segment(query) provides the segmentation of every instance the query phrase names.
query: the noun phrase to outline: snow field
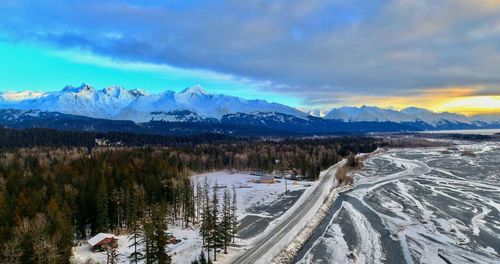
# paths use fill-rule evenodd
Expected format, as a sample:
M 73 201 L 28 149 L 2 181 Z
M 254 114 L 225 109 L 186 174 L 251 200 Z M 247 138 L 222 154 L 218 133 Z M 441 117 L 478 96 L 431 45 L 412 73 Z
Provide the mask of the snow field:
M 273 184 L 259 183 L 254 182 L 259 179 L 259 177 L 245 173 L 231 173 L 227 171 L 221 171 L 217 172 L 209 173 L 192 176 L 192 180 L 195 184 L 199 182 L 202 186 L 206 178 L 208 183 L 211 187 L 216 184 L 226 186 L 231 192 L 234 185 L 236 187 L 237 199 L 237 209 L 236 214 L 239 220 L 248 215 L 247 210 L 254 205 L 259 204 L 269 204 L 277 200 L 278 197 L 285 192 L 284 180 Z M 306 190 L 312 188 L 304 185 L 311 182 L 298 182 L 287 180 L 287 190 L 292 191 L 306 189 Z M 222 197 L 225 188 L 220 188 L 218 194 Z M 239 186 L 250 187 L 248 188 L 239 188 Z M 259 215 L 265 217 L 267 215 Z
M 206 178 L 211 187 L 217 183 L 219 185 L 225 185 L 232 193 L 232 186 L 236 186 L 237 198 L 237 209 L 236 214 L 238 221 L 250 214 L 246 211 L 255 204 L 270 204 L 276 201 L 285 191 L 284 181 L 272 184 L 262 184 L 254 182 L 260 177 L 244 173 L 231 173 L 227 171 L 216 172 L 203 174 L 192 176 L 192 182 L 203 184 Z M 202 249 L 202 241 L 200 236 L 198 227 L 194 226 L 187 229 L 174 225 L 169 225 L 168 231 L 178 239 L 182 240 L 180 243 L 168 246 L 167 252 L 172 258 L 174 263 L 189 263 L 198 257 Z M 89 247 L 86 241 L 81 241 L 80 245 L 73 247 L 73 263 L 93 263 L 97 264 L 106 263 L 106 252 L 92 252 Z M 129 263 L 128 256 L 133 252 L 133 248 L 129 248 L 131 243 L 125 235 L 117 236 L 118 240 L 118 250 L 120 257 L 118 263 L 122 264 Z M 287 187 L 289 191 L 302 190 L 312 190 L 317 183 L 307 182 L 298 182 L 287 180 Z M 217 257 L 217 263 L 229 263 L 232 258 L 243 249 L 230 246 L 228 255 L 219 253 Z M 236 244 L 245 246 L 251 245 L 255 238 L 249 240 L 241 240 L 237 239 Z M 285 217 L 286 213 L 272 222 L 265 232 L 269 232 L 279 219 Z M 218 191 L 221 199 L 224 193 L 224 187 Z M 241 185 L 249 188 L 237 188 Z M 266 215 L 260 215 L 259 216 L 266 217 Z M 299 199 L 303 199 L 304 195 Z

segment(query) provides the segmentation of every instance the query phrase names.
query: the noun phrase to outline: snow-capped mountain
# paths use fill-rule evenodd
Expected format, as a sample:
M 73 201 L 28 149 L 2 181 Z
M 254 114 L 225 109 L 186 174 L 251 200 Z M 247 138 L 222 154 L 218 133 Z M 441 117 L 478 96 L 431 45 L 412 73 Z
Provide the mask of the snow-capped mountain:
M 5 99 L 0 104 L 0 108 L 12 108 L 24 110 L 43 110 L 99 118 L 103 118 L 114 119 L 119 112 L 137 98 L 144 96 L 143 93 L 137 90 L 127 90 L 121 87 L 109 87 L 101 90 L 97 90 L 93 87 L 83 83 L 80 87 L 67 86 L 59 92 L 35 93 L 28 93 L 35 96 L 29 96 L 16 100 L 12 100 L 14 93 L 5 92 L 0 94 L 0 97 Z
M 365 106 L 360 107 L 345 107 L 335 108 L 330 111 L 324 118 L 331 119 L 336 119 L 346 121 L 373 121 L 382 122 L 386 121 L 397 122 L 408 122 L 415 121 L 415 119 L 405 113 L 397 111 L 390 109 L 382 109 L 377 107 Z
M 495 122 L 500 123 L 500 113 L 491 113 L 489 114 L 480 114 L 472 116 L 473 119 L 479 121 L 489 123 Z
M 370 106 L 364 106 L 360 107 L 346 107 L 334 108 L 324 117 L 327 119 L 333 119 L 347 121 L 351 122 L 368 121 L 386 122 L 386 121 L 399 123 L 408 122 L 423 122 L 435 126 L 448 123 L 455 124 L 459 124 L 476 125 L 480 128 L 485 123 L 496 123 L 500 124 L 500 118 L 490 117 L 469 117 L 460 114 L 445 112 L 437 113 L 423 108 L 411 107 L 406 108 L 399 111 L 391 109 L 386 109 Z
M 294 108 L 284 105 L 276 103 L 271 103 L 264 100 L 248 100 L 238 97 L 209 93 L 201 88 L 201 86 L 194 86 L 177 93 L 171 91 L 167 91 L 163 93 L 139 98 L 131 103 L 120 112 L 119 116 L 125 119 L 140 121 L 147 121 L 152 119 L 151 113 L 156 112 L 169 112 L 183 110 L 187 110 L 196 114 L 204 118 L 214 118 L 219 119 L 226 114 L 239 113 L 249 113 L 258 111 L 263 112 L 279 112 L 305 118 L 306 114 Z
M 77 120 L 76 116 L 98 119 L 84 122 L 101 123 L 105 120 L 126 120 L 138 123 L 147 123 L 151 121 L 161 121 L 173 123 L 204 123 L 205 127 L 215 124 L 226 124 L 242 126 L 255 126 L 298 132 L 302 131 L 327 133 L 331 131 L 389 131 L 443 129 L 487 128 L 500 127 L 500 116 L 496 114 L 467 117 L 468 116 L 452 113 L 437 113 L 422 108 L 410 107 L 402 110 L 384 109 L 371 106 L 333 108 L 323 119 L 321 112 L 315 111 L 308 114 L 288 106 L 263 100 L 249 100 L 238 97 L 209 93 L 197 85 L 178 92 L 170 91 L 154 94 L 150 94 L 140 90 L 131 90 L 114 86 L 99 90 L 84 83 L 78 87 L 68 86 L 57 92 L 0 92 L 0 109 L 15 109 L 23 111 L 23 118 L 17 121 L 14 113 L 3 111 L 4 117 L 0 117 L 5 122 L 26 122 L 27 118 L 36 119 L 35 113 L 43 115 L 44 120 L 48 120 L 57 113 L 68 115 L 58 120 Z
M 453 113 L 445 112 L 437 113 L 426 109 L 414 107 L 410 107 L 403 109 L 399 112 L 404 113 L 417 120 L 420 120 L 432 124 L 436 124 L 447 121 L 447 122 L 460 123 L 470 124 L 477 120 L 473 119 L 475 118 L 470 118 L 464 115 Z
M 0 92 L 0 102 L 9 103 L 9 102 L 13 103 L 28 99 L 31 99 L 38 98 L 45 95 L 45 93 L 40 92 L 22 91 L 20 92 Z
M 264 100 L 248 100 L 237 97 L 208 93 L 199 86 L 194 86 L 177 93 L 172 91 L 168 91 L 158 94 L 148 94 L 139 90 L 130 90 L 120 87 L 110 87 L 100 90 L 86 84 L 77 87 L 69 86 L 58 92 L 39 93 L 25 92 L 22 96 L 17 93 L 5 92 L 0 93 L 0 108 L 6 109 L 37 110 L 51 111 L 97 118 L 102 118 L 118 120 L 131 120 L 137 122 L 146 122 L 151 120 L 178 121 L 192 121 L 196 119 L 213 118 L 219 119 L 226 114 L 239 113 L 249 113 L 258 111 L 265 112 L 279 112 L 305 118 L 306 114 L 294 108 L 281 104 L 268 102 Z M 178 118 L 180 112 L 175 111 L 189 111 L 200 117 L 194 119 L 190 115 L 186 120 Z M 175 119 L 169 113 L 174 113 Z

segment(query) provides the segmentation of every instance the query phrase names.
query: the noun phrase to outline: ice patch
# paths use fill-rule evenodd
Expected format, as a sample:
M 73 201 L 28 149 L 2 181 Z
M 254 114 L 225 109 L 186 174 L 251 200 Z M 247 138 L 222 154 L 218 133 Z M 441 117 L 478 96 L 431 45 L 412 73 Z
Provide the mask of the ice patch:
M 380 234 L 372 228 L 370 223 L 366 217 L 358 211 L 349 203 L 345 203 L 344 207 L 350 214 L 352 218 L 355 225 L 356 232 L 360 238 L 360 242 L 357 248 L 354 253 L 360 263 L 382 263 L 382 250 L 380 238 Z
M 484 207 L 482 208 L 482 212 L 474 216 L 471 221 L 471 228 L 473 231 L 473 235 L 478 236 L 480 232 L 480 231 L 479 227 L 485 223 L 484 218 L 487 214 L 491 212 L 490 208 Z

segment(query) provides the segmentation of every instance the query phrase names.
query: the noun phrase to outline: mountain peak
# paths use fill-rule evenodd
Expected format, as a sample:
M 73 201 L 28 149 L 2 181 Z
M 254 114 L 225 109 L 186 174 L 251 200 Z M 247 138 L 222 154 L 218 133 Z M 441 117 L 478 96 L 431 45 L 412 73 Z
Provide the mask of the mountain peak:
M 422 113 L 432 113 L 432 111 L 423 108 L 415 107 L 409 107 L 402 109 L 401 112 L 412 115 L 414 115 Z
M 129 91 L 124 88 L 119 86 L 109 86 L 102 91 L 105 93 L 114 96 L 118 96 L 120 94 L 128 92 Z
M 85 83 L 82 83 L 79 87 L 75 87 L 71 85 L 66 85 L 63 89 L 64 92 L 90 92 L 95 91 L 94 87 L 91 86 Z
M 80 90 L 78 91 L 88 91 L 88 92 L 96 90 L 94 89 L 95 88 L 85 83 L 82 83 L 78 89 Z
M 203 89 L 200 85 L 195 85 L 191 87 L 189 87 L 181 91 L 180 94 L 198 95 L 202 94 L 206 95 L 209 93 Z
M 75 87 L 71 85 L 67 84 L 69 85 L 67 85 L 61 90 L 64 91 L 73 90 Z
M 133 89 L 128 92 L 131 94 L 135 97 L 139 97 L 146 96 L 147 94 L 144 90 L 138 89 Z

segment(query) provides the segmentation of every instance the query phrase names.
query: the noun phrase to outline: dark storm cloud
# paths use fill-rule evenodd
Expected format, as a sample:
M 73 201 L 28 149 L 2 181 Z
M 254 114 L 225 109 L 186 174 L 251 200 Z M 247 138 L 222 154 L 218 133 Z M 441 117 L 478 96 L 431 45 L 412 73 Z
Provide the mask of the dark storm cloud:
M 125 1 L 50 1 L 1 1 L 0 6 L 0 30 L 11 40 L 45 42 L 63 47 L 87 49 L 99 54 L 119 59 L 167 64 L 185 68 L 200 68 L 270 83 L 268 89 L 304 98 L 308 102 L 316 104 L 346 93 L 362 96 L 373 96 L 414 94 L 427 88 L 481 86 L 481 93 L 499 95 L 500 71 L 500 2 L 493 0 L 424 0 L 364 1 L 360 0 L 254 1 L 179 1 Z

